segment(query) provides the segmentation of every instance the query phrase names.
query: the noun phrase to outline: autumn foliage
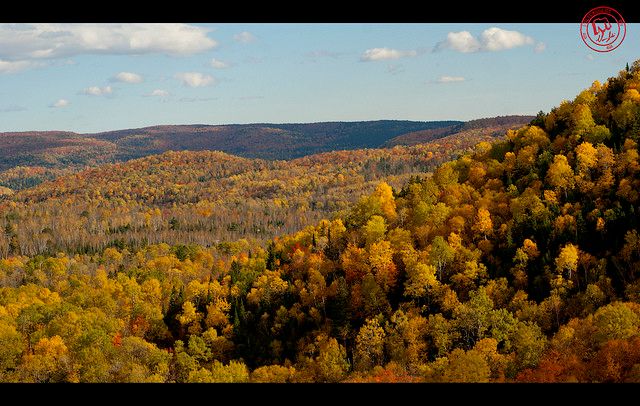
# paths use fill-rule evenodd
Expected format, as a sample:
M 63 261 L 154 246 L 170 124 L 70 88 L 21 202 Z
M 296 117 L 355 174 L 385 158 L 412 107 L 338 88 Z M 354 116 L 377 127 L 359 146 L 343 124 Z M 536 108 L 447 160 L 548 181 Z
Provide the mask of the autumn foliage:
M 577 96 L 492 144 L 485 142 L 447 162 L 393 179 L 393 165 L 435 159 L 434 145 L 320 154 L 286 163 L 244 159 L 213 152 L 169 153 L 65 176 L 4 198 L 0 204 L 4 231 L 0 236 L 0 381 L 47 382 L 640 382 L 640 242 L 637 206 L 639 198 L 640 62 L 602 84 L 597 82 Z M 286 211 L 288 230 L 263 239 L 242 239 L 232 232 L 215 234 L 214 226 L 236 219 L 246 227 L 247 203 L 267 217 L 294 201 L 306 210 Z M 378 168 L 385 176 L 371 175 L 367 168 Z M 80 214 L 64 214 L 70 206 Z

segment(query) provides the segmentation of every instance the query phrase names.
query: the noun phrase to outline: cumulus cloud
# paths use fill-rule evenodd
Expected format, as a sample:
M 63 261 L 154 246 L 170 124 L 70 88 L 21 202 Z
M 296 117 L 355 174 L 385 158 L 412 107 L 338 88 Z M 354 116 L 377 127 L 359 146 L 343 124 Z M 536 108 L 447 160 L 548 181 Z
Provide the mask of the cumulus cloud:
M 543 52 L 546 48 L 546 44 L 542 42 L 538 42 L 535 46 L 534 48 L 534 52 L 539 53 Z
M 236 42 L 245 43 L 250 43 L 256 41 L 257 39 L 253 34 L 247 31 L 244 31 L 234 35 L 233 38 Z
M 465 78 L 460 76 L 440 76 L 437 81 L 437 83 L 450 83 L 461 82 L 465 81 Z
M 62 108 L 66 107 L 70 104 L 68 100 L 64 99 L 59 99 L 53 103 L 49 105 L 49 107 L 54 108 Z
M 143 81 L 143 77 L 140 75 L 135 73 L 129 72 L 121 72 L 111 78 L 111 81 L 116 82 L 128 83 L 132 84 L 136 83 L 140 83 Z
M 183 72 L 175 74 L 175 78 L 182 82 L 183 86 L 192 87 L 202 87 L 211 85 L 215 83 L 213 76 L 197 72 Z
M 230 65 L 229 63 L 219 60 L 215 58 L 212 58 L 210 62 L 210 66 L 216 69 L 224 69 L 229 67 Z
M 9 73 L 31 67 L 34 61 L 59 59 L 85 54 L 97 54 L 136 55 L 157 53 L 178 56 L 190 55 L 207 51 L 217 46 L 217 42 L 207 36 L 211 29 L 180 23 L 164 24 L 152 24 L 148 23 L 134 24 L 96 24 L 92 23 L 80 24 L 39 23 L 37 24 L 0 24 L 0 73 Z
M 156 97 L 165 98 L 169 96 L 170 95 L 168 91 L 161 89 L 156 89 L 154 90 L 145 96 Z
M 450 49 L 458 52 L 467 53 L 482 51 L 492 52 L 505 50 L 523 46 L 533 46 L 535 43 L 534 49 L 537 52 L 544 52 L 545 44 L 541 42 L 536 43 L 534 39 L 517 31 L 506 30 L 496 27 L 490 27 L 482 32 L 477 38 L 467 31 L 453 32 L 449 32 L 446 39 L 436 44 L 435 50 Z
M 372 61 L 389 60 L 393 60 L 402 58 L 407 57 L 414 57 L 417 55 L 417 51 L 413 50 L 404 51 L 383 47 L 385 48 L 375 48 L 366 50 L 361 56 L 361 61 Z
M 113 90 L 110 86 L 101 87 L 95 86 L 90 86 L 92 87 L 85 88 L 82 92 L 83 94 L 93 96 L 102 96 L 112 94 Z
M 436 45 L 436 50 L 443 49 L 451 49 L 460 52 L 464 53 L 475 52 L 480 50 L 481 46 L 479 42 L 470 32 L 466 31 L 459 32 L 448 32 L 446 40 L 441 42 Z
M 492 27 L 482 32 L 481 37 L 482 48 L 488 51 L 498 51 L 528 45 L 534 45 L 534 39 L 517 31 L 504 30 L 497 27 Z

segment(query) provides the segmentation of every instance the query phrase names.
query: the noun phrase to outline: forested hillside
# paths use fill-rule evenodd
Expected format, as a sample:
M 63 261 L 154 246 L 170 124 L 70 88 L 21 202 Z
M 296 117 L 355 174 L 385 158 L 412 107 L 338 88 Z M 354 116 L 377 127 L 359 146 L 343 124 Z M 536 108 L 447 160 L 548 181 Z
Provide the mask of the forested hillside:
M 388 140 L 403 134 L 416 131 L 447 127 L 462 122 L 450 121 L 416 122 L 410 121 L 379 120 L 381 121 L 308 123 L 300 124 L 257 124 L 210 126 L 206 125 L 194 126 L 160 126 L 92 134 L 94 138 L 111 142 L 117 145 L 122 160 L 159 153 L 169 150 L 219 150 L 224 152 L 249 158 L 274 159 L 291 159 L 313 154 L 330 151 L 380 147 Z
M 42 254 L 95 252 L 110 246 L 135 247 L 151 243 L 196 243 L 206 246 L 241 238 L 264 241 L 277 235 L 297 231 L 322 219 L 345 215 L 350 207 L 361 195 L 371 193 L 378 182 L 384 181 L 400 189 L 410 178 L 422 176 L 437 165 L 460 155 L 482 140 L 492 140 L 492 136 L 480 137 L 466 137 L 454 135 L 428 144 L 412 147 L 330 152 L 287 161 L 272 161 L 242 158 L 219 152 L 171 152 L 122 163 L 108 165 L 58 178 L 12 195 L 0 196 L 0 228 L 6 232 L 0 235 L 0 255 L 13 254 L 33 255 Z
M 456 134 L 460 136 L 488 136 L 486 135 L 500 136 L 504 135 L 508 129 L 516 129 L 530 122 L 535 117 L 531 116 L 516 116 L 503 116 L 473 120 L 466 122 L 454 124 L 450 126 L 412 132 L 395 137 L 385 142 L 384 146 L 391 147 L 398 145 L 416 145 L 430 142 L 437 139 Z
M 640 101 L 640 61 L 602 84 L 597 83 L 520 129 L 508 131 L 503 141 L 481 143 L 471 151 L 395 188 L 382 181 L 342 213 L 264 243 L 242 240 L 205 247 L 194 244 L 118 244 L 97 252 L 79 252 L 69 248 L 52 255 L 21 256 L 22 242 L 16 235 L 22 227 L 55 227 L 62 215 L 48 215 L 57 207 L 76 207 L 78 201 L 86 201 L 85 223 L 103 228 L 133 201 L 141 208 L 154 204 L 197 205 L 202 201 L 185 191 L 203 162 L 216 162 L 203 182 L 238 177 L 237 166 L 256 165 L 252 177 L 277 162 L 249 161 L 216 153 L 174 153 L 97 169 L 107 175 L 102 184 L 89 171 L 12 195 L 1 203 L 8 248 L 0 261 L 0 380 L 32 382 L 484 382 L 640 382 L 640 238 L 638 234 Z M 287 186 L 307 182 L 302 171 L 282 182 Z M 318 163 L 321 173 L 328 168 L 321 155 L 298 162 Z M 68 233 L 50 233 L 72 241 L 77 224 L 69 224 Z M 176 176 L 168 190 L 160 189 L 163 177 Z M 221 195 L 219 187 L 209 184 L 210 197 Z M 138 237 L 155 234 L 151 227 Z M 383 152 L 413 151 L 407 147 Z M 152 165 L 168 158 L 169 165 Z
M 186 125 L 162 126 L 114 131 L 94 134 L 79 134 L 67 132 L 38 132 L 0 133 L 0 187 L 16 190 L 26 189 L 47 180 L 107 163 L 117 163 L 170 151 L 193 151 L 216 150 L 243 157 L 274 160 L 281 159 L 292 159 L 324 152 L 423 144 L 449 136 L 467 139 L 474 137 L 502 136 L 506 129 L 521 125 L 533 118 L 526 116 L 507 116 L 462 122 L 458 121 L 435 121 L 425 122 L 384 120 L 359 122 L 331 122 L 300 124 L 256 124 L 213 126 L 209 125 Z
M 0 133 L 0 186 L 17 190 L 25 189 L 46 180 L 51 180 L 61 175 L 108 163 L 122 162 L 168 151 L 184 151 L 217 150 L 248 158 L 276 159 L 292 159 L 312 154 L 336 150 L 381 147 L 387 140 L 406 133 L 422 130 L 448 127 L 463 123 L 456 121 L 437 121 L 425 122 L 381 120 L 361 122 L 337 122 L 298 124 L 258 124 L 213 126 L 209 125 L 188 125 L 162 126 L 106 132 L 95 134 L 80 134 L 59 131 L 37 132 Z

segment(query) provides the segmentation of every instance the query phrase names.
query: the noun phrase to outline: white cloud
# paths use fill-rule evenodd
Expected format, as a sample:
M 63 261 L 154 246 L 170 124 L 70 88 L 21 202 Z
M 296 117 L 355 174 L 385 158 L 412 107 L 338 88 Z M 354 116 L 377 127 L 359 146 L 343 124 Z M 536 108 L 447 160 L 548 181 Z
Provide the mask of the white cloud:
M 481 37 L 482 49 L 489 51 L 498 51 L 528 45 L 534 45 L 534 39 L 521 33 L 516 31 L 504 30 L 497 27 L 492 27 L 482 32 Z
M 217 42 L 207 36 L 211 29 L 185 24 L 174 23 L 170 24 L 97 24 L 93 23 L 79 24 L 37 23 L 39 24 L 0 24 L 0 73 L 9 73 L 30 67 L 30 61 L 58 59 L 85 54 L 99 54 L 134 55 L 158 53 L 176 56 L 191 55 L 209 50 L 217 46 Z
M 229 67 L 230 65 L 229 63 L 219 60 L 215 58 L 212 58 L 210 62 L 210 66 L 216 69 L 224 69 Z
M 156 89 L 154 90 L 145 96 L 156 97 L 165 98 L 169 96 L 170 95 L 168 91 L 161 89 Z
M 15 73 L 35 66 L 36 64 L 30 61 L 8 61 L 0 59 L 0 73 Z
M 136 83 L 140 83 L 143 81 L 143 77 L 140 75 L 135 73 L 129 72 L 120 72 L 112 78 L 111 77 L 111 81 L 115 82 L 132 83 L 130 84 Z
M 414 50 L 404 51 L 397 50 L 384 47 L 385 48 L 375 48 L 366 50 L 361 56 L 360 60 L 365 61 L 394 60 L 399 59 L 405 57 L 414 57 L 417 55 L 417 51 Z
M 247 31 L 242 32 L 234 35 L 233 38 L 236 42 L 245 43 L 250 43 L 256 41 L 257 39 L 253 34 Z
M 544 51 L 546 48 L 546 44 L 542 42 L 538 42 L 535 46 L 534 48 L 534 52 L 539 53 L 544 52 Z
M 96 86 L 93 86 L 86 88 L 81 92 L 86 95 L 97 96 L 101 96 L 110 94 L 114 91 L 113 90 L 110 86 L 100 87 Z
M 49 107 L 54 108 L 62 108 L 66 107 L 70 104 L 68 100 L 64 99 L 58 99 L 58 100 L 51 104 Z
M 439 83 L 450 83 L 461 82 L 465 81 L 465 78 L 460 76 L 440 76 L 437 81 Z
M 441 42 L 436 45 L 436 49 L 446 48 L 454 50 L 460 52 L 464 53 L 475 52 L 480 49 L 480 43 L 470 32 L 466 31 L 462 31 L 460 32 L 449 32 L 445 41 Z
M 537 52 L 543 52 L 546 46 L 541 41 L 536 44 L 534 39 L 517 31 L 506 30 L 496 27 L 490 27 L 482 32 L 478 38 L 474 37 L 469 31 L 449 32 L 446 39 L 436 44 L 435 51 L 443 49 L 450 49 L 458 52 L 467 53 L 482 51 L 487 51 L 492 52 L 505 50 L 523 46 L 532 46 L 535 44 L 534 50 Z
M 175 75 L 175 78 L 181 81 L 184 86 L 191 87 L 202 87 L 211 85 L 215 83 L 215 80 L 212 76 L 197 72 L 182 72 Z

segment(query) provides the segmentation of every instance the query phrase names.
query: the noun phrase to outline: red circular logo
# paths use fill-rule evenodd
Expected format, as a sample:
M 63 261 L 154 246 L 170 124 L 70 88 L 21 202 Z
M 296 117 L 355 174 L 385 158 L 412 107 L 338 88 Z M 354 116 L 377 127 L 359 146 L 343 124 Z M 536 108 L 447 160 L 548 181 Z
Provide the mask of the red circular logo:
M 618 11 L 610 7 L 604 6 L 600 6 L 589 11 L 584 17 L 580 25 L 581 37 L 585 44 L 591 49 L 598 52 L 610 52 L 617 48 L 623 41 L 626 35 L 626 23 Z

